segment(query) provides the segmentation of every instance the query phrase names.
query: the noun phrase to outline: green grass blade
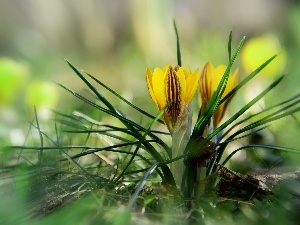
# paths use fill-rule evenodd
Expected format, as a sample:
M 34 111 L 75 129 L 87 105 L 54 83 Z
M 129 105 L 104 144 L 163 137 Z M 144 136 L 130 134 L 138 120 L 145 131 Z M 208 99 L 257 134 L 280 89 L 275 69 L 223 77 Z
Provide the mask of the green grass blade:
M 271 125 L 264 125 L 266 126 L 259 127 L 253 131 L 253 130 L 250 129 L 246 131 L 251 131 L 251 132 L 244 134 L 246 135 L 236 137 L 235 133 L 232 135 L 227 139 L 221 142 L 217 143 L 216 142 L 216 146 L 220 146 L 220 148 L 224 146 L 226 148 L 226 146 L 224 145 L 226 145 L 231 142 L 238 140 L 240 140 L 249 136 L 254 135 L 254 134 L 259 132 L 269 127 Z
M 229 65 L 228 65 L 220 82 L 217 89 L 213 94 L 210 99 L 208 105 L 204 111 L 202 116 L 200 116 L 196 122 L 192 135 L 192 139 L 197 137 L 202 136 L 204 130 L 208 123 L 209 123 L 212 116 L 215 112 L 221 101 L 221 98 L 225 90 L 230 73 L 231 68 L 237 57 L 237 56 L 241 49 L 245 41 L 245 37 L 244 36 L 238 45 L 230 61 Z
M 100 81 L 90 74 L 86 72 L 84 72 L 96 82 L 110 92 L 127 104 L 136 110 L 144 115 L 148 116 L 148 117 L 152 119 L 156 118 L 154 116 L 150 114 L 138 107 L 133 104 L 124 98 L 119 94 Z M 158 120 L 158 122 L 163 123 L 163 121 L 162 120 Z
M 199 151 L 200 150 L 216 135 L 237 119 L 246 111 L 251 107 L 264 96 L 271 90 L 278 85 L 283 78 L 283 75 L 276 80 L 256 97 L 243 107 L 235 114 L 220 126 L 217 128 L 210 134 L 204 139 L 199 147 L 198 151 L 195 151 L 191 154 L 200 154 Z M 215 171 L 215 162 L 219 162 L 223 154 L 224 148 L 220 148 L 217 155 L 211 162 L 208 169 L 208 174 L 209 174 L 214 171 Z
M 132 121 L 128 120 L 121 115 L 117 114 L 106 109 L 94 103 L 75 92 L 69 89 L 63 85 L 59 84 L 61 86 L 66 90 L 73 94 L 76 97 L 82 100 L 96 108 L 97 108 L 108 114 L 110 114 L 119 119 L 122 121 L 124 120 L 127 122 L 124 124 L 130 124 L 139 128 L 140 131 L 142 131 L 146 132 L 147 130 Z M 143 143 L 148 152 L 149 152 L 156 161 L 161 162 L 163 161 L 163 157 L 161 156 L 159 152 L 157 152 L 153 146 L 146 141 L 146 142 Z M 150 132 L 148 132 L 148 135 L 155 138 L 156 143 L 160 144 L 167 152 L 170 156 L 170 149 L 165 143 Z M 163 171 L 164 169 L 164 173 L 166 177 L 170 177 L 171 172 L 167 166 L 162 166 Z M 138 140 L 143 140 L 142 135 L 138 132 L 132 132 L 132 135 Z M 172 182 L 172 179 L 169 179 L 170 182 Z
M 244 149 L 245 150 L 253 150 L 253 148 L 261 148 L 274 150 L 283 151 L 289 153 L 293 153 L 300 154 L 300 150 L 286 147 L 277 146 L 271 145 L 253 144 L 249 144 L 241 147 L 235 150 L 229 155 L 226 158 L 226 159 L 220 164 L 224 166 L 232 157 L 235 153 Z
M 182 67 L 180 66 L 182 66 L 181 56 L 180 45 L 179 36 L 175 20 L 173 20 L 173 24 L 175 32 L 176 38 L 176 44 L 177 54 L 177 58 L 178 66 Z
M 134 133 L 140 134 L 139 133 L 139 130 L 144 130 L 146 130 L 145 129 L 132 121 L 127 119 L 117 110 L 110 103 L 105 97 L 101 95 L 93 85 L 79 72 L 79 70 L 68 61 L 66 60 L 68 64 L 75 72 L 94 93 L 99 99 L 101 101 L 107 106 L 109 110 L 107 110 L 104 108 L 99 106 L 85 98 L 78 94 L 61 84 L 58 84 L 66 90 L 70 92 L 75 96 L 84 101 L 92 106 L 97 108 L 117 118 L 129 129 Z M 165 150 L 169 155 L 169 147 L 162 141 L 156 136 L 154 134 L 150 133 L 149 135 L 157 141 Z M 139 129 L 138 131 L 137 128 L 138 126 L 138 130 Z
M 299 96 L 300 98 L 300 94 L 298 94 L 294 96 L 293 97 L 281 102 L 267 108 L 257 113 L 247 116 L 246 118 L 241 120 L 233 125 L 221 136 L 220 140 L 223 138 L 231 131 L 236 127 L 241 124 L 255 117 L 274 109 L 275 108 L 286 104 L 292 102 L 290 105 L 283 107 L 280 109 L 269 115 L 275 115 L 279 113 L 284 110 L 286 110 L 292 106 L 296 105 L 296 104 L 300 103 Z
M 263 91 L 256 97 L 243 107 L 235 114 L 220 126 L 213 131 L 207 138 L 209 141 L 213 137 L 219 133 L 230 124 L 240 117 L 246 111 L 251 107 L 264 96 L 271 90 L 278 85 L 283 78 L 283 75 L 276 80 L 268 87 Z
M 253 78 L 264 68 L 272 61 L 278 56 L 276 55 L 275 55 L 270 58 L 254 71 L 250 74 L 244 79 L 232 90 L 225 96 L 224 97 L 220 102 L 220 104 L 221 104 L 235 93 L 248 82 Z
M 128 203 L 126 208 L 129 210 L 132 208 L 138 197 L 143 188 L 146 183 L 146 182 L 149 177 L 160 164 L 160 162 L 157 162 L 152 165 L 151 166 L 146 172 L 140 181 L 139 184 L 135 190 L 135 191 L 132 195 Z
M 231 58 L 232 44 L 232 31 L 231 31 L 229 36 L 228 45 L 228 52 L 229 64 L 231 64 Z
M 160 111 L 160 112 L 157 116 L 152 122 L 148 128 L 144 133 L 142 137 L 140 138 L 136 147 L 134 151 L 134 153 L 127 164 L 124 168 L 120 175 L 113 181 L 116 182 L 121 179 L 125 172 L 132 162 L 136 155 L 140 147 L 144 142 L 145 144 L 145 140 L 151 130 L 151 129 L 155 124 L 158 120 L 163 114 L 166 107 L 164 109 Z M 170 184 L 175 185 L 175 183 L 174 179 L 172 175 L 168 174 L 169 176 L 166 178 L 169 180 Z M 164 162 L 162 161 L 157 161 L 160 162 Z
M 141 131 L 145 132 L 146 130 L 145 128 L 134 122 L 126 118 L 122 115 L 113 111 L 111 111 L 100 106 L 89 100 L 77 93 L 71 90 L 65 86 L 59 83 L 57 84 L 59 85 L 66 90 L 71 93 L 76 97 L 90 105 L 114 117 L 120 120 L 135 136 L 138 140 L 140 138 L 140 134 L 139 131 Z M 150 132 L 149 135 L 150 136 L 161 146 L 162 146 L 165 151 L 169 154 L 170 154 L 169 151 L 170 148 L 167 146 L 165 142 L 164 142 L 155 135 L 154 134 Z M 157 156 L 159 153 L 156 154 L 156 155 Z
M 300 103 L 300 100 L 298 100 L 286 106 L 281 108 L 274 112 L 246 126 L 240 129 L 236 132 L 231 135 L 228 139 L 229 140 L 230 140 L 240 134 L 253 129 L 267 124 L 274 121 L 282 118 L 288 116 L 292 115 L 297 112 L 300 111 L 300 107 L 293 107 Z
M 203 145 L 207 143 L 214 135 L 216 135 L 223 130 L 223 129 L 234 121 L 259 100 L 277 85 L 283 79 L 283 75 L 282 77 L 280 77 L 275 81 L 255 98 L 247 104 L 233 116 L 224 123 L 209 135 L 208 135 L 203 144 Z M 276 120 L 295 112 L 299 111 L 298 107 L 297 109 L 292 110 L 287 113 L 272 117 L 273 118 L 264 119 L 260 122 L 256 122 L 250 126 L 247 126 L 247 128 L 241 129 L 225 141 L 229 142 L 234 137 L 239 134 L 242 133 L 241 130 L 246 131 L 265 124 L 272 121 Z M 221 146 L 218 150 L 218 154 L 217 155 L 210 164 L 208 169 L 209 173 L 213 172 L 217 169 L 216 168 L 215 162 L 219 163 L 219 161 L 220 161 L 224 151 L 227 144 L 223 145 L 225 146 Z
M 67 63 L 72 69 L 79 77 L 90 89 L 99 99 L 102 102 L 108 107 L 108 109 L 114 112 L 119 114 L 119 113 L 110 103 L 105 97 L 100 94 L 94 86 L 82 75 L 80 71 L 67 60 L 65 58 L 65 60 Z

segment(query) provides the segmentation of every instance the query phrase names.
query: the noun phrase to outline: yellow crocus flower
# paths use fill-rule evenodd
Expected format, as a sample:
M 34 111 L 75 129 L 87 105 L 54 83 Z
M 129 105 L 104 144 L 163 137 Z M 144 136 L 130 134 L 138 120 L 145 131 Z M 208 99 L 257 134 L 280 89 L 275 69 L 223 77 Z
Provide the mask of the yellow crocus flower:
M 181 67 L 177 66 L 173 68 L 172 66 L 166 66 L 162 68 L 155 68 L 153 74 L 150 69 L 146 68 L 146 77 L 148 89 L 151 97 L 157 106 L 160 111 L 168 104 L 170 104 L 166 109 L 163 115 L 163 118 L 168 128 L 171 133 L 173 132 L 176 126 L 177 121 L 183 113 L 184 109 L 187 109 L 192 98 L 193 97 L 198 85 L 199 75 L 199 69 L 196 69 L 192 74 L 189 69 L 184 69 Z
M 208 62 L 205 66 L 200 77 L 199 84 L 199 91 L 201 99 L 202 106 L 201 108 L 202 112 L 206 107 L 213 93 L 217 88 L 224 74 L 227 67 L 224 65 L 220 65 L 215 68 L 211 62 Z M 219 106 L 213 116 L 213 121 L 214 127 L 216 127 L 223 117 L 226 108 L 228 104 L 233 96 L 229 98 Z M 226 87 L 226 88 L 222 96 L 222 98 L 226 96 L 238 83 L 239 79 L 238 70 L 237 70 L 233 73 L 234 74 L 230 73 Z

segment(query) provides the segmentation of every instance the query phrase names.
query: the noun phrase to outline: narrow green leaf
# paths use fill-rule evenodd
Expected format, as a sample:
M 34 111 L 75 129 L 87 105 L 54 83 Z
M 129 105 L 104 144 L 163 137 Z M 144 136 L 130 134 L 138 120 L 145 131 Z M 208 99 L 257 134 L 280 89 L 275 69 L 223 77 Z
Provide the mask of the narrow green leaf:
M 207 138 L 209 140 L 213 137 L 220 132 L 230 124 L 238 118 L 246 111 L 251 107 L 264 96 L 271 90 L 279 84 L 279 82 L 283 79 L 283 75 L 276 80 L 268 87 L 263 91 L 256 97 L 243 107 L 235 114 L 220 126 L 213 131 Z
M 250 74 L 243 80 L 232 90 L 225 96 L 224 97 L 220 102 L 220 104 L 221 104 L 235 93 L 243 86 L 253 78 L 264 68 L 272 61 L 278 56 L 276 55 L 273 56 L 265 62 L 263 64 Z
M 101 101 L 106 105 L 109 109 L 110 110 L 116 113 L 120 114 L 110 103 L 107 99 L 103 97 L 91 83 L 80 73 L 80 71 L 67 60 L 65 58 L 65 60 L 68 64 L 79 77 L 93 92 L 99 99 Z
M 276 80 L 268 87 L 256 97 L 243 107 L 235 114 L 220 126 L 217 128 L 202 141 L 201 144 L 198 148 L 201 150 L 213 137 L 219 133 L 230 124 L 238 118 L 246 111 L 264 96 L 271 90 L 279 84 L 279 82 L 283 79 L 283 75 Z M 208 174 L 209 174 L 215 170 L 215 162 L 219 162 L 223 154 L 223 152 L 225 148 L 220 148 L 217 155 L 211 162 L 208 169 Z M 190 152 L 193 154 L 199 154 L 199 150 L 198 151 Z
M 124 98 L 119 94 L 100 81 L 90 74 L 86 72 L 84 72 L 96 82 L 110 92 L 127 104 L 139 112 L 147 116 L 152 119 L 156 118 L 155 117 L 138 107 L 133 104 Z M 163 123 L 162 119 L 157 122 Z
M 113 111 L 111 111 L 100 106 L 93 102 L 92 102 L 79 94 L 71 90 L 60 84 L 57 85 L 59 85 L 63 87 L 63 88 L 71 93 L 76 97 L 90 105 L 120 120 L 132 133 L 132 135 L 136 135 L 134 136 L 138 139 L 140 134 L 139 131 L 146 131 L 146 129 L 133 121 L 126 118 L 122 115 Z M 168 152 L 169 148 L 164 142 L 152 133 L 150 131 L 149 135 Z
M 300 110 L 300 107 L 292 108 L 295 106 L 300 103 L 300 100 L 298 100 L 286 106 L 281 108 L 274 112 L 252 123 L 240 129 L 236 132 L 231 135 L 228 139 L 229 139 L 249 130 L 256 128 L 269 123 L 276 120 L 280 119 L 284 117 L 292 115 Z
M 268 87 L 256 97 L 243 107 L 234 115 L 225 122 L 220 126 L 214 130 L 211 134 L 207 136 L 203 142 L 203 146 L 216 135 L 220 132 L 230 124 L 238 118 L 246 111 L 264 96 L 271 90 L 279 84 L 279 82 L 283 79 L 283 75 L 276 80 Z M 218 149 L 218 153 L 217 155 L 211 162 L 208 169 L 209 173 L 215 171 L 216 167 L 215 162 L 219 162 L 222 156 L 225 149 L 225 145 Z
M 259 116 L 264 113 L 266 113 L 271 110 L 273 110 L 273 109 L 289 103 L 292 102 L 292 103 L 279 109 L 273 113 L 269 114 L 269 116 L 275 115 L 279 113 L 284 110 L 286 110 L 292 106 L 296 105 L 296 104 L 300 103 L 300 94 L 298 94 L 288 99 L 276 104 L 265 109 L 259 112 L 248 116 L 244 119 L 241 120 L 233 125 L 221 136 L 220 140 L 223 138 L 231 131 L 236 127 L 241 124 L 257 116 Z
M 157 162 L 152 165 L 151 166 L 144 175 L 140 181 L 139 184 L 135 190 L 135 191 L 132 195 L 128 203 L 126 208 L 129 210 L 131 209 L 136 201 L 137 198 L 146 183 L 146 182 L 149 177 L 160 164 L 160 162 Z
M 300 150 L 286 147 L 277 146 L 271 145 L 253 144 L 248 144 L 250 145 L 246 145 L 239 148 L 234 151 L 228 156 L 227 157 L 227 158 L 220 164 L 224 166 L 233 155 L 239 151 L 244 149 L 245 150 L 253 150 L 255 148 L 261 148 L 275 150 L 281 151 L 289 153 L 293 153 L 300 154 Z
M 238 45 L 230 61 L 229 65 L 228 65 L 220 82 L 217 89 L 213 94 L 210 99 L 208 105 L 201 116 L 197 120 L 192 134 L 192 138 L 196 138 L 197 137 L 202 136 L 203 133 L 205 128 L 209 123 L 212 116 L 215 112 L 220 104 L 221 100 L 221 98 L 225 90 L 229 76 L 231 68 L 236 59 L 238 54 L 240 51 L 242 46 L 245 41 L 245 37 L 244 36 Z
M 229 36 L 228 45 L 228 50 L 229 64 L 231 64 L 231 58 L 232 44 L 232 31 L 231 31 Z
M 167 106 L 163 108 L 157 116 L 152 122 L 141 138 L 140 138 L 138 143 L 134 151 L 134 153 L 127 164 L 124 168 L 121 173 L 114 181 L 115 182 L 116 182 L 121 179 L 121 178 L 132 162 L 140 147 L 144 142 L 146 138 L 151 130 L 151 129 L 158 120 L 163 114 Z M 170 181 L 172 185 L 175 185 L 175 182 L 173 176 L 167 176 L 168 180 Z M 159 161 L 157 162 L 161 162 L 163 161 Z
M 180 66 L 181 68 L 182 64 L 181 57 L 180 45 L 179 36 L 175 20 L 173 20 L 173 23 L 176 36 L 176 42 L 177 54 L 177 58 L 178 66 Z

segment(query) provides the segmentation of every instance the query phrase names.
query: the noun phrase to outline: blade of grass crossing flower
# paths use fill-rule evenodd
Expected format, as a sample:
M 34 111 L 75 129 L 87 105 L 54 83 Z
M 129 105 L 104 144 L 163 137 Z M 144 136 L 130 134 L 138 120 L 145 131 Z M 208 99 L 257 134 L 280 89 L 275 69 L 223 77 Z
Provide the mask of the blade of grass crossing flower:
M 227 83 L 230 75 L 231 68 L 237 57 L 245 41 L 245 37 L 243 37 L 241 41 L 239 43 L 231 59 L 230 60 L 228 65 L 221 80 L 220 81 L 216 91 L 213 94 L 211 98 L 205 111 L 207 110 L 207 112 L 204 112 L 205 117 L 202 119 L 203 121 L 196 122 L 195 128 L 196 135 L 199 136 L 198 130 L 199 131 L 201 131 L 206 125 L 210 119 L 211 117 L 215 112 L 217 108 L 221 103 L 221 98 L 226 88 Z M 229 40 L 229 44 L 228 44 L 231 50 L 231 41 L 232 37 L 230 37 Z
M 245 35 L 239 43 L 227 67 L 216 91 L 218 94 L 218 98 L 221 98 L 225 90 L 227 82 L 232 66 L 236 59 L 245 41 Z M 231 44 L 231 37 L 229 41 Z M 230 47 L 231 49 L 231 46 Z
M 238 45 L 229 63 L 219 84 L 217 89 L 213 94 L 203 114 L 197 121 L 194 128 L 192 135 L 192 137 L 202 136 L 204 130 L 207 124 L 209 123 L 210 119 L 215 112 L 221 101 L 221 98 L 226 88 L 227 83 L 230 73 L 231 68 L 237 57 L 237 56 L 241 49 L 245 41 L 245 37 L 244 36 Z
M 218 98 L 218 93 L 221 91 L 221 92 L 225 90 L 229 75 L 229 71 L 231 70 L 226 70 L 219 84 L 218 88 L 212 95 L 207 107 L 206 108 L 200 118 L 199 117 L 195 125 L 192 135 L 192 137 L 197 137 L 202 136 L 203 133 L 205 128 L 209 122 L 211 118 L 217 109 L 219 105 L 220 100 L 221 100 L 219 96 Z M 219 90 L 222 88 L 223 90 Z
M 214 92 L 208 104 L 208 105 L 201 116 L 198 118 L 194 127 L 192 135 L 192 138 L 196 138 L 197 137 L 202 136 L 203 133 L 205 128 L 209 122 L 210 119 L 214 113 L 217 108 L 218 104 L 217 100 L 215 100 L 218 93 Z

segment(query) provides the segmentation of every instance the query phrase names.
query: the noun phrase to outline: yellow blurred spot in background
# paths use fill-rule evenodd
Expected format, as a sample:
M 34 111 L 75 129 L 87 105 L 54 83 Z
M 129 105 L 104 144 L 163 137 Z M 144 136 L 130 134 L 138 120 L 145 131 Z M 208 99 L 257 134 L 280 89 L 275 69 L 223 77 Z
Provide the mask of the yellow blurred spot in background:
M 56 85 L 54 83 L 45 81 L 33 80 L 28 86 L 26 92 L 25 101 L 27 106 L 31 107 L 36 106 L 37 108 L 41 107 L 42 108 L 47 108 L 51 109 L 55 107 L 58 103 L 59 95 L 56 89 Z
M 28 76 L 28 69 L 26 65 L 22 63 L 14 61 L 13 59 L 5 58 L 1 58 L 0 61 L 0 105 L 8 105 L 12 104 L 14 100 L 15 100 L 20 89 L 24 84 Z
M 265 68 L 260 72 L 266 76 L 273 77 L 282 73 L 284 68 L 286 64 L 286 52 L 282 47 L 276 35 L 272 34 L 266 34 L 261 36 L 250 39 L 244 46 L 241 53 L 241 57 L 244 68 L 247 73 L 251 73 L 271 57 L 276 54 L 278 54 L 276 58 Z

